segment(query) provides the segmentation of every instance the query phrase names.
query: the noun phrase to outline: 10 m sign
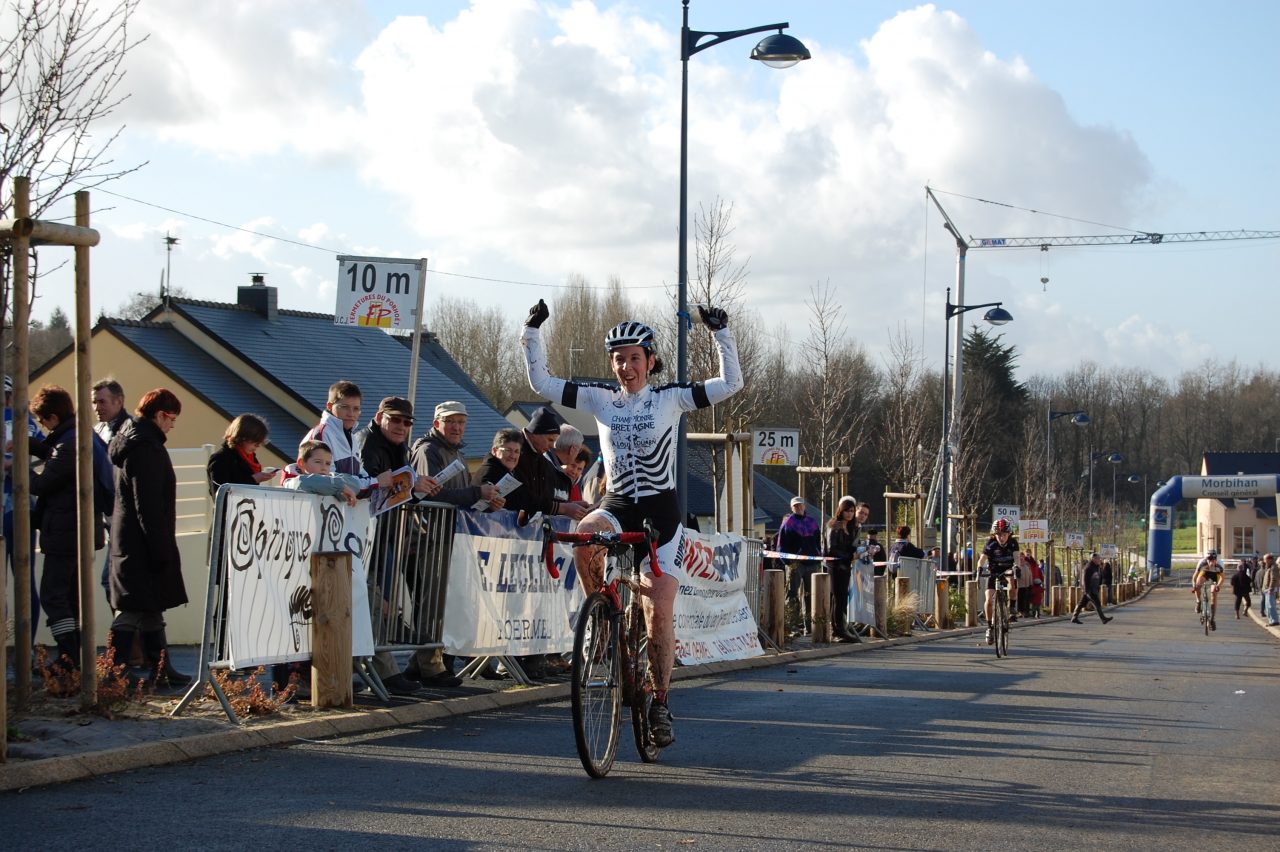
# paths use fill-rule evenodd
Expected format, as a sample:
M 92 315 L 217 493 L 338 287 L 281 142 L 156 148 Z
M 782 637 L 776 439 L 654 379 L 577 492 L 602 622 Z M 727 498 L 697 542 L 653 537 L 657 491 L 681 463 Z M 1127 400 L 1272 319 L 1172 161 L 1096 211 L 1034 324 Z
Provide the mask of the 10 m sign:
M 339 270 L 334 324 L 389 329 L 412 328 L 421 284 L 421 271 L 424 261 L 407 259 L 339 256 Z

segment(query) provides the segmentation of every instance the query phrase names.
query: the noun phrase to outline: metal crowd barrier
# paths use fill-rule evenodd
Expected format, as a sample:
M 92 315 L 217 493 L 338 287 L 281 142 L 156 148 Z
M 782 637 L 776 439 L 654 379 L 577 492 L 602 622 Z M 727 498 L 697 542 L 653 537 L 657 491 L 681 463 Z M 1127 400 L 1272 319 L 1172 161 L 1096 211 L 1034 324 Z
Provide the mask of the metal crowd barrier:
M 758 625 L 762 592 L 762 580 L 765 567 L 765 560 L 762 554 L 765 549 L 763 539 L 744 539 L 744 544 L 746 548 L 746 564 L 754 569 L 746 572 L 744 593 L 746 597 L 753 617 Z
M 910 590 L 917 594 L 919 602 L 917 612 L 921 615 L 933 615 L 935 607 L 935 585 L 936 563 L 929 558 L 900 557 L 898 564 L 898 576 L 910 579 Z
M 376 652 L 442 648 L 445 601 L 453 540 L 455 507 L 449 504 L 429 502 L 405 504 L 378 517 L 367 566 L 370 604 Z

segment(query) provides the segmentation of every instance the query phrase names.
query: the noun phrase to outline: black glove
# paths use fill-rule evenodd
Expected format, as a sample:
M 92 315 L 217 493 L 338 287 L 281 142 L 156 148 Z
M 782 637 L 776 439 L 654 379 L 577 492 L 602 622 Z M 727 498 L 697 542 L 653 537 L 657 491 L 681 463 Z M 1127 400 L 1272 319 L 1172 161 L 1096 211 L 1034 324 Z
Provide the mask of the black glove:
M 714 307 L 706 308 L 701 305 L 697 305 L 697 309 L 699 313 L 701 322 L 714 332 L 726 328 L 728 324 L 728 317 L 727 313 L 724 309 Z
M 549 310 L 544 302 L 541 298 L 536 305 L 530 308 L 528 317 L 525 324 L 527 327 L 539 328 L 544 321 L 549 318 Z

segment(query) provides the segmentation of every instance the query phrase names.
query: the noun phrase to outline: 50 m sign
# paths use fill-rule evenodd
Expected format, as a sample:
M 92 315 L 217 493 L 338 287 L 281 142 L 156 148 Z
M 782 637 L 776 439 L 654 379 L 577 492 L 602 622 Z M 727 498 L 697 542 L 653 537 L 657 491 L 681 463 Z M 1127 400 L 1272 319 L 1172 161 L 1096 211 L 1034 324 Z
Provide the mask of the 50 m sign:
M 422 285 L 421 267 L 426 264 L 419 260 L 367 257 L 338 256 L 339 266 L 334 324 L 387 329 L 411 328 L 415 326 L 414 315 L 419 299 L 419 289 Z

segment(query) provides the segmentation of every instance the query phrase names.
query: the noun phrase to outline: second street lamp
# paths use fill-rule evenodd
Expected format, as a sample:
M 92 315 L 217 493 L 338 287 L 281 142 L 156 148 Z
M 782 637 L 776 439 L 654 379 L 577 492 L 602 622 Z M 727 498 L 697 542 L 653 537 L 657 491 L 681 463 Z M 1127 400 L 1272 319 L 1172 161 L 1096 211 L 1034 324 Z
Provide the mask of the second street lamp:
M 751 52 L 750 58 L 774 68 L 786 68 L 810 58 L 810 52 L 799 40 L 782 32 L 790 23 L 784 22 L 731 31 L 696 31 L 689 28 L 689 0 L 682 0 L 683 14 L 681 37 L 682 82 L 681 107 L 678 237 L 677 381 L 688 382 L 688 330 L 691 323 L 687 293 L 687 240 L 688 84 L 688 61 L 693 55 L 727 41 L 743 36 L 773 30 L 777 32 L 761 40 Z M 687 448 L 685 424 L 682 417 L 677 448 L 677 484 L 682 522 L 687 517 Z
M 1002 302 L 985 303 L 973 305 L 953 305 L 950 301 L 951 289 L 947 287 L 944 340 L 942 423 L 942 457 L 940 491 L 941 505 L 940 536 L 940 569 L 945 570 L 949 563 L 950 549 L 950 519 L 951 511 L 950 488 L 951 445 L 948 388 L 948 373 L 950 358 L 950 329 L 952 319 L 975 309 L 990 308 L 983 317 L 990 325 L 1001 326 L 1013 320 L 1010 313 L 1001 307 Z

